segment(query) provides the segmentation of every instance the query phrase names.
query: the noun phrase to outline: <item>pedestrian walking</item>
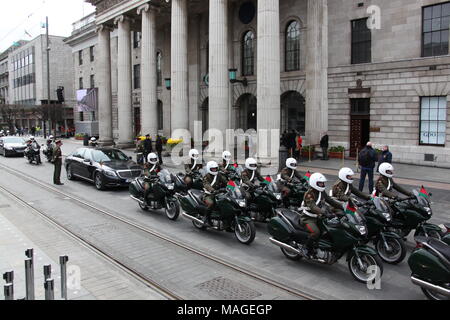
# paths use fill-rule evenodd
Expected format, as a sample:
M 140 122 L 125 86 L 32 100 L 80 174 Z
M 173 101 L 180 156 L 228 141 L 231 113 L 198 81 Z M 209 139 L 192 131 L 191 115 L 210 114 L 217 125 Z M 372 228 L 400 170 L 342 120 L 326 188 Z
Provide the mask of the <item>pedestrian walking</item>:
M 320 146 L 322 150 L 322 160 L 329 160 L 328 155 L 329 141 L 329 137 L 326 131 L 323 135 L 320 142 Z
M 162 151 L 163 149 L 163 143 L 162 139 L 160 135 L 157 135 L 156 143 L 155 147 L 158 155 L 160 165 L 164 164 L 163 163 Z
M 296 139 L 297 135 L 295 131 L 296 130 L 291 130 L 291 131 L 288 135 L 288 142 L 290 157 L 292 158 L 294 157 L 294 153 L 296 149 L 297 144 Z
M 301 161 L 301 153 L 303 142 L 303 140 L 300 134 L 300 133 L 297 134 L 296 143 L 296 152 L 297 158 L 295 158 L 299 161 Z
M 382 152 L 379 156 L 378 159 L 378 163 L 377 172 L 379 172 L 379 168 L 381 164 L 386 163 L 392 164 L 392 158 L 393 156 L 389 149 L 389 146 L 385 145 L 386 146 L 383 146 Z
M 64 185 L 60 180 L 62 164 L 62 154 L 61 147 L 63 144 L 61 140 L 57 140 L 55 144 L 56 144 L 56 148 L 54 149 L 53 156 L 54 170 L 54 174 L 53 181 L 55 185 Z
M 377 159 L 376 151 L 374 150 L 371 142 L 368 142 L 366 146 L 359 154 L 359 164 L 361 167 L 361 171 L 359 189 L 362 193 L 364 187 L 366 176 L 368 176 L 369 182 L 369 193 L 373 193 L 374 183 L 374 170 Z

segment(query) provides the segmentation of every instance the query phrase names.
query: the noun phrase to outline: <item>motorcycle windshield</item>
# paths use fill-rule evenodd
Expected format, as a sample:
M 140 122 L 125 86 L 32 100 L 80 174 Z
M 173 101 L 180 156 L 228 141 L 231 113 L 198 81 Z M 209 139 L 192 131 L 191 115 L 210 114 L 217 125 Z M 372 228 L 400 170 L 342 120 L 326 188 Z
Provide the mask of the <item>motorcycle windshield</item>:
M 236 186 L 233 190 L 229 189 L 228 188 L 230 196 L 235 199 L 244 199 L 244 194 L 242 192 L 240 187 L 238 186 Z
M 281 193 L 281 191 L 278 186 L 275 182 L 273 182 L 269 184 L 268 189 L 270 191 L 275 194 Z
M 373 202 L 377 210 L 381 211 L 382 212 L 388 212 L 390 211 L 388 206 L 386 202 L 380 198 L 376 197 L 377 198 L 374 198 Z
M 427 198 L 420 196 L 418 190 L 413 190 L 413 193 L 417 200 L 419 205 L 426 207 L 429 207 L 430 205 L 430 204 Z
M 165 169 L 158 173 L 158 174 L 160 181 L 164 183 L 172 183 L 172 176 L 170 172 L 166 169 Z
M 357 212 L 353 212 L 355 213 L 347 213 L 346 216 L 348 220 L 351 224 L 358 225 L 364 225 L 365 223 L 363 217 Z

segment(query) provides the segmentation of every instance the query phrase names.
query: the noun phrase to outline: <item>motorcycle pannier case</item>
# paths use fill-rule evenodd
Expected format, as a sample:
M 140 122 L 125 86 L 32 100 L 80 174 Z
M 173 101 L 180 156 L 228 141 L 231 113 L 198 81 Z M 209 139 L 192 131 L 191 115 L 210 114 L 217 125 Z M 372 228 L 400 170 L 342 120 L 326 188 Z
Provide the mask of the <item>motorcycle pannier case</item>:
M 131 195 L 137 198 L 139 198 L 143 196 L 144 191 L 143 187 L 140 182 L 136 179 L 129 185 L 129 191 Z

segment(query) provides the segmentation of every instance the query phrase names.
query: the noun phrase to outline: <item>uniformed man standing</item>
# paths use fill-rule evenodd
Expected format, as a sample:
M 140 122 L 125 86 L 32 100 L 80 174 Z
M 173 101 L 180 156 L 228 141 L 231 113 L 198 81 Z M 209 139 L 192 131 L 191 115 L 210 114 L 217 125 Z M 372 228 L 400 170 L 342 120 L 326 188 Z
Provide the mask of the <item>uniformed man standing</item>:
M 52 158 L 55 167 L 54 170 L 54 176 L 53 180 L 55 185 L 64 185 L 60 180 L 62 164 L 62 154 L 61 147 L 63 144 L 61 140 L 57 140 L 56 143 L 56 148 L 54 149 L 53 156 L 53 160 Z

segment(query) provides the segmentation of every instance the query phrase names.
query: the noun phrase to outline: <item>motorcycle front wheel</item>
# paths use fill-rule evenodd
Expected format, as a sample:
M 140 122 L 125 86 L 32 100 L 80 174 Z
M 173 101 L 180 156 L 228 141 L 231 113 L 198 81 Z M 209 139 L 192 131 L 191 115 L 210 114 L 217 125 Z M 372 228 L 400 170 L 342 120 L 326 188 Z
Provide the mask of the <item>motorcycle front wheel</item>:
M 171 199 L 172 200 L 167 200 L 165 211 L 166 216 L 171 220 L 174 221 L 178 219 L 180 212 L 180 207 L 179 203 L 175 200 Z
M 383 272 L 383 265 L 381 259 L 377 256 L 366 254 L 362 254 L 364 255 L 360 255 L 361 263 L 362 261 L 362 266 L 359 265 L 358 260 L 356 255 L 353 255 L 348 262 L 348 265 L 350 272 L 356 281 L 367 284 L 375 279 L 381 279 Z M 374 266 L 376 269 L 371 270 Z
M 440 294 L 434 291 L 429 290 L 424 288 L 421 288 L 422 291 L 429 300 L 441 301 L 442 300 L 450 300 L 450 297 Z
M 406 255 L 407 250 L 404 243 L 401 239 L 391 238 L 386 238 L 386 243 L 390 249 L 390 250 L 385 249 L 385 244 L 382 239 L 378 239 L 375 244 L 375 247 L 381 259 L 385 262 L 389 264 L 397 264 L 403 261 Z
M 237 239 L 240 243 L 248 245 L 252 243 L 254 241 L 256 234 L 256 229 L 254 224 L 253 221 L 249 221 L 251 222 L 247 222 L 239 223 L 241 224 L 235 226 L 235 235 Z

